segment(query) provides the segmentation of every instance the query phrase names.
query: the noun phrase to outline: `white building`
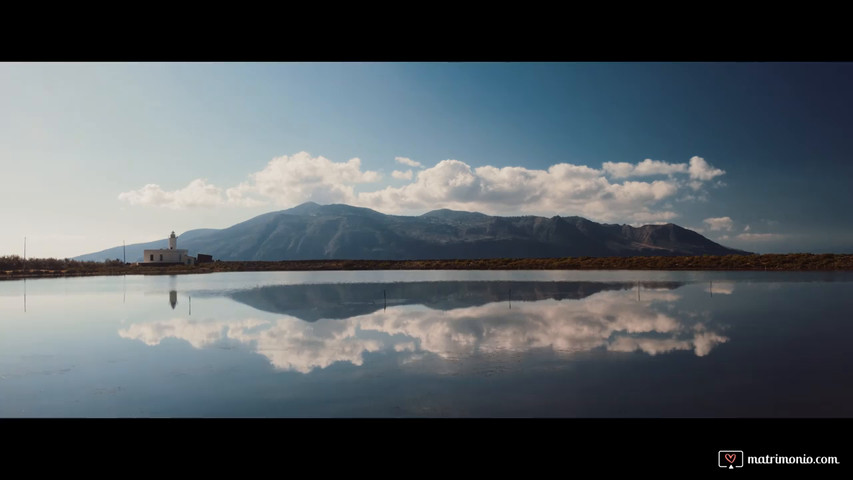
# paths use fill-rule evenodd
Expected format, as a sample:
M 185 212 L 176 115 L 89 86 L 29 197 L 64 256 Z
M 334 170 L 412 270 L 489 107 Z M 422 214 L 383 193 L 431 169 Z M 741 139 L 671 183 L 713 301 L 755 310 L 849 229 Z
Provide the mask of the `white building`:
M 184 249 L 177 249 L 177 238 L 173 230 L 169 238 L 169 249 L 148 249 L 144 250 L 143 264 L 180 264 L 191 265 L 196 263 L 196 258 L 188 255 L 188 250 Z

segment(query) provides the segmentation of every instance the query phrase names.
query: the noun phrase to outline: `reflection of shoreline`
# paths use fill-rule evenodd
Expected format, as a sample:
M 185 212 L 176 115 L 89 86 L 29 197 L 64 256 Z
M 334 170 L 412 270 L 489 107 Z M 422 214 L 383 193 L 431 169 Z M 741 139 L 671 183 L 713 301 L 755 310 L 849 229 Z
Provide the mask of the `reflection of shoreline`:
M 441 310 L 420 305 L 398 305 L 339 320 L 329 319 L 308 323 L 291 316 L 270 320 L 251 319 L 207 322 L 178 318 L 168 321 L 133 324 L 118 332 L 121 337 L 139 340 L 153 346 L 170 337 L 185 340 L 197 348 L 229 344 L 246 346 L 266 357 L 275 368 L 305 373 L 340 362 L 362 365 L 365 352 L 384 352 L 402 356 L 404 362 L 429 354 L 448 360 L 487 354 L 521 353 L 541 349 L 568 354 L 600 349 L 615 352 L 642 352 L 653 355 L 676 351 L 691 351 L 698 356 L 707 356 L 715 346 L 729 340 L 701 321 L 702 315 L 680 311 L 677 318 L 667 306 L 681 298 L 674 291 L 646 290 L 642 302 L 622 291 L 602 291 L 582 298 L 565 300 L 548 299 L 528 301 L 510 309 L 502 302 Z
M 259 310 L 273 313 L 284 314 L 312 322 L 325 318 L 340 319 L 371 313 L 382 309 L 386 306 L 423 305 L 436 310 L 447 310 L 499 302 L 522 302 L 552 299 L 581 299 L 602 291 L 613 290 L 627 290 L 636 288 L 637 282 L 500 281 L 421 281 L 423 282 L 273 285 L 227 293 L 230 298 Z M 686 282 L 656 281 L 639 282 L 642 289 L 676 289 Z

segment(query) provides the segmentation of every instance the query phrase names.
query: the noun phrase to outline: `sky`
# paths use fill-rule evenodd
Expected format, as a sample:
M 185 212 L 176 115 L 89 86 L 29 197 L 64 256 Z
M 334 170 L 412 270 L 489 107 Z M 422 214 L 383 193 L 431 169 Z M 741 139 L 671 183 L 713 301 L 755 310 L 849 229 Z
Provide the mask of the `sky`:
M 390 214 L 418 215 L 441 207 L 500 215 L 582 216 L 598 222 L 638 225 L 671 222 L 694 230 L 726 246 L 762 253 L 853 253 L 853 161 L 853 63 L 398 63 L 0 63 L 0 255 L 22 255 L 26 236 L 27 257 L 71 257 L 116 246 L 156 240 L 197 228 L 224 228 L 266 212 L 286 209 L 308 201 L 357 205 Z

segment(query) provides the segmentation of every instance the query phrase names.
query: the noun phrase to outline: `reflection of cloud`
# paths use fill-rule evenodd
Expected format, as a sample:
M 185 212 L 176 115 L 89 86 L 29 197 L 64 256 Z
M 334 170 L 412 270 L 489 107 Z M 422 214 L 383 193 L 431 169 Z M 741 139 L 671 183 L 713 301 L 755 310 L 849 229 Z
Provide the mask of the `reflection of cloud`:
M 668 352 L 674 350 L 687 350 L 692 348 L 692 343 L 688 340 L 679 340 L 670 338 L 664 339 L 624 337 L 617 338 L 607 345 L 608 350 L 622 352 L 631 352 L 640 350 L 651 355 Z
M 210 322 L 175 319 L 168 321 L 134 324 L 118 332 L 121 337 L 139 340 L 153 346 L 170 337 L 186 340 L 195 348 L 210 346 L 228 338 L 251 346 L 259 353 L 265 356 L 278 368 L 306 373 L 315 368 L 324 368 L 336 362 L 345 361 L 357 365 L 362 365 L 362 353 L 380 350 L 382 344 L 374 340 L 366 340 L 355 337 L 356 325 L 349 322 L 331 321 L 312 324 L 289 318 L 271 322 L 252 319 L 235 322 Z
M 735 282 L 713 282 L 708 285 L 707 291 L 713 294 L 722 294 L 729 295 L 733 293 L 735 288 Z
M 316 368 L 325 368 L 334 363 L 344 361 L 356 365 L 362 365 L 363 353 L 378 351 L 384 346 L 377 340 L 357 338 L 357 323 L 346 321 L 327 321 L 310 324 L 291 318 L 276 321 L 268 328 L 257 333 L 239 332 L 232 337 L 244 343 L 254 343 L 257 352 L 267 357 L 274 366 L 281 369 L 307 373 Z
M 697 356 L 707 355 L 714 346 L 729 340 L 709 330 L 697 319 L 703 315 L 680 314 L 681 320 L 657 310 L 656 306 L 679 299 L 678 295 L 668 291 L 644 290 L 642 302 L 620 291 L 604 291 L 580 300 L 546 300 L 516 303 L 510 310 L 504 302 L 441 311 L 421 306 L 394 307 L 342 320 L 322 320 L 310 323 L 287 316 L 272 321 L 246 320 L 231 322 L 198 322 L 181 319 L 132 325 L 118 333 L 123 337 L 137 339 L 153 346 L 168 337 L 182 338 L 198 349 L 228 339 L 249 345 L 278 368 L 306 373 L 342 361 L 361 366 L 364 352 L 390 351 L 408 352 L 412 355 L 434 354 L 446 359 L 467 357 L 479 353 L 522 352 L 534 349 L 548 349 L 564 352 L 576 352 L 602 348 L 618 352 L 641 351 L 652 355 L 677 350 L 693 350 Z
M 728 338 L 709 332 L 697 332 L 692 339 L 687 339 L 665 338 L 661 339 L 655 338 L 637 338 L 624 336 L 618 337 L 607 345 L 608 350 L 623 352 L 631 352 L 639 350 L 652 355 L 669 352 L 675 350 L 693 350 L 697 356 L 706 356 L 714 346 L 720 343 L 725 343 Z
M 405 342 L 407 343 L 402 343 L 394 345 L 394 350 L 398 352 L 406 351 L 410 351 L 414 352 L 416 349 L 414 342 Z
M 120 337 L 139 340 L 148 345 L 157 345 L 164 339 L 170 337 L 179 338 L 187 341 L 196 348 L 206 347 L 220 341 L 223 337 L 223 330 L 227 333 L 252 328 L 265 323 L 252 319 L 228 323 L 224 322 L 211 322 L 199 321 L 177 318 L 169 321 L 131 324 L 125 329 L 118 331 Z
M 713 347 L 720 343 L 724 343 L 729 340 L 727 338 L 712 332 L 704 332 L 696 335 L 693 340 L 694 349 L 697 356 L 704 356 L 708 354 Z

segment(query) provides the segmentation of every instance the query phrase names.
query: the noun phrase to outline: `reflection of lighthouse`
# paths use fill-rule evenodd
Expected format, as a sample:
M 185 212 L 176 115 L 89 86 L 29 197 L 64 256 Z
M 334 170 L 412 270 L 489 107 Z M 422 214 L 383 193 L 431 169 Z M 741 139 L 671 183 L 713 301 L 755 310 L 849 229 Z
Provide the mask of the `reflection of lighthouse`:
M 175 309 L 175 307 L 177 303 L 177 294 L 176 290 L 171 290 L 169 293 L 169 299 L 172 309 Z

